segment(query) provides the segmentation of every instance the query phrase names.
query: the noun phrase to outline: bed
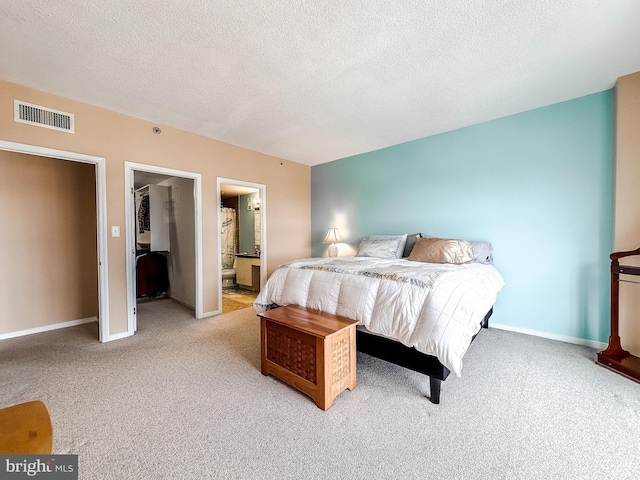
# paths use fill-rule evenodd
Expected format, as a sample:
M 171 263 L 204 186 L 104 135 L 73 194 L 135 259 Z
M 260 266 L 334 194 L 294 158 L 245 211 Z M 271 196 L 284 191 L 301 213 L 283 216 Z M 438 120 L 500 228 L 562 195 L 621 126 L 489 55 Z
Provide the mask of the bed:
M 492 263 L 491 256 L 477 257 L 470 242 L 451 246 L 451 242 L 465 242 L 451 239 L 425 239 L 419 236 L 407 257 L 405 234 L 397 244 L 391 243 L 381 250 L 380 242 L 372 249 L 362 244 L 371 237 L 364 238 L 356 256 L 300 259 L 282 264 L 273 273 L 254 302 L 254 307 L 258 313 L 274 307 L 293 304 L 342 316 L 358 321 L 357 334 L 357 350 L 430 376 L 431 401 L 439 404 L 441 383 L 451 373 L 461 376 L 463 357 L 469 346 L 482 327 L 487 325 L 498 293 L 504 285 L 504 280 Z M 434 256 L 416 254 L 416 250 L 433 252 L 432 246 L 442 240 L 448 245 Z M 433 262 L 424 260 L 448 260 Z M 483 258 L 488 261 L 476 261 Z

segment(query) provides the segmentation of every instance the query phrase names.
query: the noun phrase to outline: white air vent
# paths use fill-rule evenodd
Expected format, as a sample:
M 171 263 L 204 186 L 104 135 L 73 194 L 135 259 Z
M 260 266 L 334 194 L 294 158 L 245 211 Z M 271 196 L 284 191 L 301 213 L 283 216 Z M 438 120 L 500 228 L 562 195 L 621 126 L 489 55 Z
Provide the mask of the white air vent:
M 71 114 L 36 105 L 31 104 L 18 100 L 14 100 L 14 118 L 16 122 L 29 124 L 66 132 L 70 133 L 74 133 L 74 116 Z

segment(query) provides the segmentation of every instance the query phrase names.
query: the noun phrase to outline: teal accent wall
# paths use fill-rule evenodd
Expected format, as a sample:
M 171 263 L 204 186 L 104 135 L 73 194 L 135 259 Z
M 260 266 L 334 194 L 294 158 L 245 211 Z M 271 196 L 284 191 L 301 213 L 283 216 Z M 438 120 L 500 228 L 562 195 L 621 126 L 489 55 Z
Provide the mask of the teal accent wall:
M 609 254 L 612 250 L 613 214 L 613 91 L 599 93 L 430 137 L 312 167 L 311 176 L 313 256 L 322 256 L 326 247 L 321 242 L 329 226 L 338 226 L 346 245 L 340 245 L 340 254 L 356 248 L 361 238 L 369 234 L 422 233 L 432 236 L 490 241 L 494 247 L 494 263 L 505 279 L 506 285 L 499 295 L 492 321 L 500 324 L 589 340 L 605 342 L 609 334 Z
M 239 252 L 254 253 L 255 247 L 255 231 L 254 210 L 247 210 L 247 201 L 249 198 L 254 199 L 259 198 L 259 192 L 255 192 L 253 193 L 239 196 L 238 214 L 239 228 Z

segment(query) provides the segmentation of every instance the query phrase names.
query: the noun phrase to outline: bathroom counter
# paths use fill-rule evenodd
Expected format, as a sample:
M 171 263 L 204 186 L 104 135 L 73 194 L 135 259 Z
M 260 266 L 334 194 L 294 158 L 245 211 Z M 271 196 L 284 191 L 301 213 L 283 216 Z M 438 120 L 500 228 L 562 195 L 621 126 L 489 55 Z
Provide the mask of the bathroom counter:
M 242 287 L 255 291 L 259 291 L 260 287 L 260 256 L 253 254 L 236 254 L 236 282 Z

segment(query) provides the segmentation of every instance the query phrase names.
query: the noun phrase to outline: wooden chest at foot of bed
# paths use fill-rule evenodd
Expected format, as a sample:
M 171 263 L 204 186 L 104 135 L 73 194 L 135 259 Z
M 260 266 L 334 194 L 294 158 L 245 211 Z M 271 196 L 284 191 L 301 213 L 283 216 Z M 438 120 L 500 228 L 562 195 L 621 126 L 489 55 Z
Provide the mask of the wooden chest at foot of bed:
M 294 305 L 269 310 L 258 315 L 261 320 L 261 372 L 265 375 L 272 375 L 313 398 L 317 406 L 324 410 L 330 408 L 336 396 L 346 389 L 353 390 L 356 385 L 356 366 L 355 321 L 342 317 L 317 311 Z

